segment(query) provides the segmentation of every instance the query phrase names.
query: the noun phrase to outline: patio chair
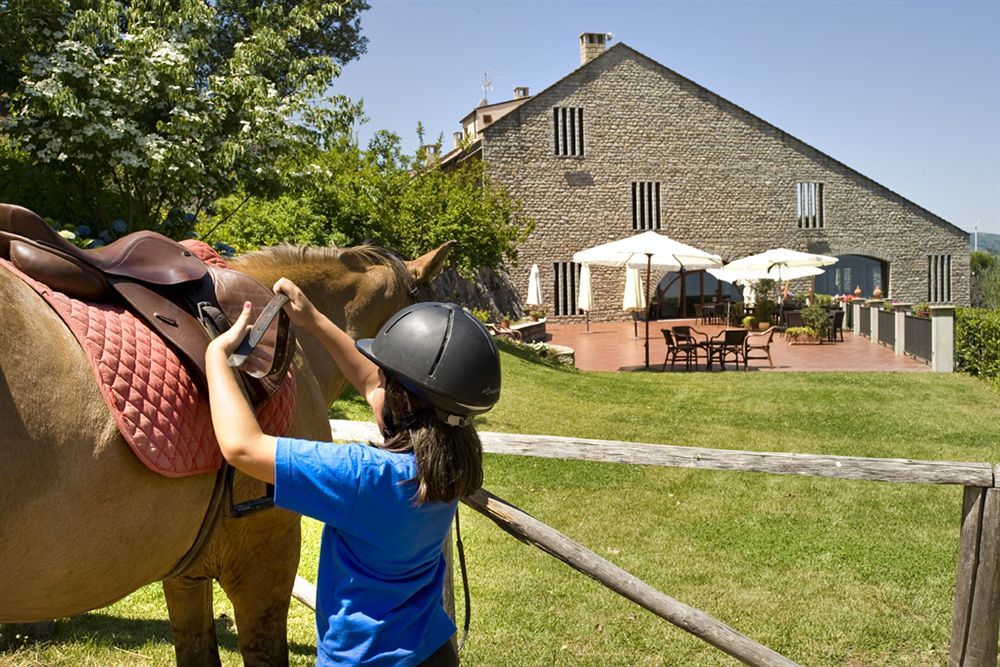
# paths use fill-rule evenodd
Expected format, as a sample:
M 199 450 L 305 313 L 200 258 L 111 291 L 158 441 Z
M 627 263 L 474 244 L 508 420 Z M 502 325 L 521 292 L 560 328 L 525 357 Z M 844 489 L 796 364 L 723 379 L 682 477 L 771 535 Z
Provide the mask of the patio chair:
M 697 355 L 698 345 L 690 342 L 682 342 L 678 340 L 670 329 L 661 329 L 665 339 L 666 345 L 666 355 L 663 364 L 663 371 L 666 371 L 666 364 L 669 359 L 671 363 L 671 370 L 673 370 L 678 355 L 683 355 L 687 370 L 691 370 L 692 359 L 697 366 Z
M 519 331 L 515 331 L 498 323 L 487 323 L 486 327 L 494 337 L 504 337 L 514 341 L 522 341 L 522 335 Z
M 700 324 L 707 324 L 707 318 L 706 313 L 704 307 L 701 303 L 695 303 L 694 306 L 695 317 L 696 321 Z
M 842 310 L 838 310 L 832 313 L 831 324 L 828 335 L 831 342 L 836 342 L 839 334 L 839 339 L 842 343 L 844 341 L 843 332 L 844 320 L 846 313 Z
M 708 364 L 710 368 L 714 359 L 718 359 L 721 368 L 725 370 L 726 357 L 731 356 L 738 367 L 741 358 L 744 358 L 744 341 L 748 334 L 748 329 L 725 329 L 709 340 L 706 346 L 708 350 Z
M 743 344 L 743 348 L 744 370 L 748 370 L 748 361 L 752 359 L 766 359 L 770 367 L 774 368 L 770 351 L 770 347 L 775 329 L 773 326 L 764 332 L 758 333 L 748 333 L 745 338 Z
M 797 310 L 784 310 L 785 327 L 782 331 L 783 334 L 788 328 L 799 327 L 803 327 L 804 323 L 802 316 L 801 311 Z
M 700 349 L 705 349 L 704 345 L 709 339 L 708 334 L 700 331 L 688 325 L 675 325 L 670 328 L 677 342 L 680 344 L 690 343 L 696 346 L 696 363 L 697 361 L 697 351 Z

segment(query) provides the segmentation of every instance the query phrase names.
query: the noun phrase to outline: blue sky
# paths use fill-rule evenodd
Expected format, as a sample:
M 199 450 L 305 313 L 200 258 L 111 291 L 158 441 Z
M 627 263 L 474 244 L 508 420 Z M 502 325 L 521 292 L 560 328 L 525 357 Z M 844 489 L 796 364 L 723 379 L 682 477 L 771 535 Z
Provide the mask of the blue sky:
M 422 122 L 431 141 L 443 133 L 446 150 L 461 118 L 483 99 L 483 77 L 487 71 L 494 87 L 487 95 L 490 103 L 512 98 L 514 86 L 528 86 L 534 95 L 579 66 L 578 35 L 582 32 L 613 32 L 611 44 L 622 42 L 726 98 L 969 232 L 980 218 L 980 231 L 1000 234 L 1000 2 L 996 0 L 842 2 L 824 1 L 661 1 L 627 2 L 371 0 L 372 9 L 362 15 L 362 29 L 369 40 L 368 52 L 345 68 L 333 91 L 363 101 L 369 122 L 357 131 L 363 144 L 377 128 L 397 132 L 410 152 L 417 146 L 416 125 Z

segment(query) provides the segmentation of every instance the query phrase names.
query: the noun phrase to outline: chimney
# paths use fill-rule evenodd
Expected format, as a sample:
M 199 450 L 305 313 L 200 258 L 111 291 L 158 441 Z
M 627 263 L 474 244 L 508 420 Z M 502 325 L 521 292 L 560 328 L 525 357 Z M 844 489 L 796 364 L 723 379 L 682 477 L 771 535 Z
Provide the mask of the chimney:
M 426 144 L 418 147 L 418 154 L 423 151 L 423 161 L 425 166 L 431 166 L 438 162 L 440 145 L 438 144 Z
M 581 33 L 579 37 L 580 47 L 580 62 L 581 66 L 586 64 L 591 60 L 603 53 L 606 49 L 606 42 L 614 37 L 611 33 Z
M 459 148 L 462 142 L 463 136 L 463 132 L 459 131 L 453 133 L 454 148 Z
M 514 87 L 514 95 L 515 99 L 520 99 L 525 98 L 529 96 L 529 87 Z

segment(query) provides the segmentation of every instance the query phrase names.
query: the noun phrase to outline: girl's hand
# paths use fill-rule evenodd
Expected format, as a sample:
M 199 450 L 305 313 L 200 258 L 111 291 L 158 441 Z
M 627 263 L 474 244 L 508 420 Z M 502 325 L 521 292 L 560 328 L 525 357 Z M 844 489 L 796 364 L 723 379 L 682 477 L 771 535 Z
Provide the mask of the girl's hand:
M 273 286 L 274 294 L 285 294 L 290 299 L 284 307 L 294 325 L 303 327 L 308 330 L 317 320 L 317 312 L 314 306 L 302 290 L 289 279 L 282 277 Z
M 229 329 L 218 336 L 209 344 L 206 356 L 215 353 L 220 353 L 226 358 L 235 350 L 251 328 L 250 318 L 251 308 L 251 302 L 246 301 L 242 311 L 237 319 Z

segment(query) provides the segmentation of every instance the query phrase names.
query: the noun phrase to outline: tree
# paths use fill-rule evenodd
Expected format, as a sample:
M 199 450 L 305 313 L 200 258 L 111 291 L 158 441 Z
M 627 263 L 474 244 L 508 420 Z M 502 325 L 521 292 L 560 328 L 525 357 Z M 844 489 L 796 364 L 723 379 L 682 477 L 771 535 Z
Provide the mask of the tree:
M 0 0 L 0 11 L 16 20 L 0 22 L 0 45 L 26 44 L 0 63 L 0 93 L 11 114 L 0 125 L 18 147 L 38 163 L 66 175 L 87 206 L 88 221 L 96 229 L 109 230 L 115 217 L 125 219 L 132 228 L 154 228 L 178 236 L 190 231 L 198 214 L 210 208 L 217 198 L 238 191 L 248 194 L 278 193 L 288 181 L 281 172 L 288 163 L 318 150 L 350 127 L 361 107 L 327 92 L 341 65 L 364 52 L 367 40 L 360 36 L 359 14 L 369 7 L 365 0 L 324 1 L 206 0 L 46 0 L 40 6 L 26 0 Z M 12 67 L 22 75 L 15 88 L 9 87 Z
M 493 268 L 516 261 L 518 244 L 534 229 L 532 221 L 524 217 L 520 205 L 487 179 L 481 161 L 470 161 L 454 171 L 438 170 L 421 150 L 414 156 L 402 154 L 399 137 L 387 131 L 377 132 L 364 151 L 346 134 L 328 149 L 289 169 L 297 178 L 288 188 L 294 191 L 278 203 L 265 197 L 231 196 L 219 202 L 220 222 L 202 221 L 197 229 L 205 236 L 243 250 L 283 242 L 317 245 L 354 245 L 369 241 L 414 257 L 448 240 L 458 241 L 448 260 L 468 279 L 478 268 Z

